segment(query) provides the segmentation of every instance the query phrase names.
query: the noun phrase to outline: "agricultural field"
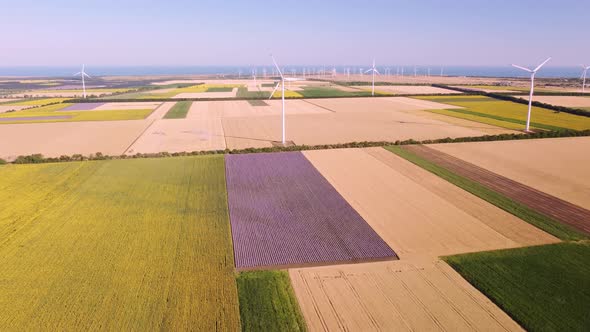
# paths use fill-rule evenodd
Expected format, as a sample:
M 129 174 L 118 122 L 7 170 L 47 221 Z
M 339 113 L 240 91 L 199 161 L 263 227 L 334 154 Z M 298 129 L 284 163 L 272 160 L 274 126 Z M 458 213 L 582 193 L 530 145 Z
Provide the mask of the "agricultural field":
M 428 145 L 433 149 L 440 151 L 543 192 L 590 210 L 590 179 L 587 175 L 590 164 L 590 155 L 578 152 L 590 150 L 590 138 L 586 137 L 572 138 L 541 139 L 521 141 L 457 143 L 453 144 L 442 144 Z
M 375 93 L 379 92 L 381 94 L 408 95 L 433 94 L 460 94 L 462 92 L 425 85 L 380 85 L 375 87 Z M 371 91 L 372 87 L 370 86 L 354 86 L 357 88 L 366 90 Z
M 528 85 L 524 86 L 504 85 L 467 85 L 465 86 L 457 86 L 455 87 L 466 89 L 485 92 L 492 93 L 520 93 L 527 94 L 530 92 L 530 88 Z M 536 86 L 534 90 L 536 92 L 581 92 L 581 89 L 570 88 L 556 87 Z
M 94 103 L 88 104 L 84 103 L 80 104 L 59 103 L 7 113 L 0 114 L 0 125 L 4 124 L 27 123 L 56 122 L 106 121 L 129 120 L 135 120 L 144 119 L 152 113 L 155 107 L 152 105 L 141 108 L 133 107 L 129 109 L 116 107 L 111 103 L 108 105 Z
M 326 180 L 300 152 L 233 155 L 226 155 L 226 171 L 228 198 L 236 267 L 238 270 L 314 265 L 338 262 L 345 262 L 398 259 L 396 254 Z
M 445 115 L 484 123 L 510 129 L 524 129 L 528 110 L 528 105 L 506 101 L 498 100 L 482 96 L 423 96 L 416 99 L 432 101 L 462 107 L 460 108 L 432 110 L 432 112 Z M 565 113 L 559 113 L 548 109 L 537 107 L 532 107 L 531 124 L 532 129 L 551 130 L 561 130 L 568 129 L 581 130 L 590 129 L 590 117 L 581 116 Z
M 167 119 L 174 119 L 185 118 L 192 104 L 192 102 L 188 101 L 181 101 L 177 103 L 165 114 L 164 118 Z
M 393 146 L 386 148 L 391 151 L 487 201 L 492 203 L 534 225 L 564 240 L 574 240 L 585 239 L 590 232 L 590 224 L 586 221 L 590 220 L 590 211 L 507 178 L 428 147 L 416 145 L 401 147 Z
M 99 152 L 109 155 L 122 155 L 133 142 L 147 127 L 149 123 L 143 120 L 129 120 L 125 121 L 73 122 L 38 123 L 26 124 L 0 124 L 0 142 L 10 142 L 10 144 L 0 144 L 0 158 L 10 161 L 21 155 L 42 154 L 47 157 L 58 157 L 62 155 L 72 155 L 76 154 L 89 155 Z
M 289 270 L 295 292 L 310 331 L 476 331 L 480 330 L 499 331 L 522 331 L 521 327 L 447 265 L 440 261 L 401 261 L 294 269 Z
M 590 109 L 590 96 L 586 97 L 587 96 L 534 96 L 533 100 L 535 101 L 552 105 L 561 106 L 580 109 L 586 110 Z M 524 99 L 528 101 L 528 96 L 513 96 L 515 97 Z
M 275 332 L 286 331 L 306 331 L 306 324 L 300 311 L 299 305 L 293 291 L 288 273 L 285 271 L 249 271 L 247 272 L 241 272 L 236 279 L 239 297 L 241 323 L 242 325 L 242 331 L 250 331 L 254 332 L 261 331 Z
M 33 90 L 11 94 L 11 96 L 16 97 L 28 97 L 41 98 L 45 97 L 56 98 L 63 98 L 82 97 L 83 95 L 82 87 L 80 84 L 80 87 L 75 89 L 62 89 L 40 90 Z M 91 97 L 94 96 L 98 97 L 100 96 L 116 94 L 128 92 L 132 89 L 126 88 L 119 89 L 107 88 L 87 88 L 86 91 L 87 96 Z
M 161 159 L 143 159 L 2 166 L 0 180 L 0 264 L 0 330 L 90 330 L 95 329 L 118 330 L 240 330 L 240 323 L 225 186 L 223 156 L 205 156 Z
M 590 317 L 587 312 L 590 301 L 590 266 L 588 262 L 590 255 L 590 243 L 586 242 L 577 243 L 567 243 L 499 251 L 478 253 L 447 257 L 444 259 L 466 279 L 499 306 L 526 329 L 532 331 L 586 331 L 590 325 Z
M 460 253 L 481 251 L 557 242 L 558 239 L 534 227 L 504 211 L 468 193 L 382 148 L 371 148 L 367 149 L 346 149 L 302 152 L 313 165 L 380 236 L 394 249 L 401 259 L 428 258 Z

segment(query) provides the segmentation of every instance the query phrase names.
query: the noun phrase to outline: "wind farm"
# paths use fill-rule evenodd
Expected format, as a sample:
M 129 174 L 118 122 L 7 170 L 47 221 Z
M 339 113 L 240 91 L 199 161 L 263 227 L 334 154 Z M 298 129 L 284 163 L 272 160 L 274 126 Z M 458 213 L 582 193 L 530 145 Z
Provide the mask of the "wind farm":
M 572 29 L 562 41 L 554 36 L 567 27 L 541 27 L 523 47 L 516 35 L 491 35 L 486 27 L 471 25 L 464 17 L 476 17 L 513 31 L 527 31 L 535 20 L 511 21 L 495 6 L 455 3 L 454 11 L 434 5 L 371 3 L 376 9 L 369 18 L 359 17 L 367 4 L 350 4 L 355 10 L 316 2 L 305 15 L 293 15 L 293 9 L 281 3 L 254 13 L 251 7 L 171 2 L 179 6 L 149 5 L 144 10 L 158 14 L 145 18 L 124 2 L 116 9 L 93 3 L 70 4 L 68 20 L 47 4 L 6 6 L 13 17 L 30 17 L 30 27 L 7 37 L 10 47 L 0 60 L 0 106 L 0 330 L 333 331 L 584 331 L 590 329 L 588 310 L 590 299 L 590 174 L 590 92 L 586 87 L 587 65 L 579 50 L 582 29 Z M 538 15 L 559 15 L 578 28 L 580 10 L 547 4 L 551 8 L 530 7 Z M 36 21 L 47 12 L 65 19 L 50 24 L 59 48 L 43 41 L 47 28 Z

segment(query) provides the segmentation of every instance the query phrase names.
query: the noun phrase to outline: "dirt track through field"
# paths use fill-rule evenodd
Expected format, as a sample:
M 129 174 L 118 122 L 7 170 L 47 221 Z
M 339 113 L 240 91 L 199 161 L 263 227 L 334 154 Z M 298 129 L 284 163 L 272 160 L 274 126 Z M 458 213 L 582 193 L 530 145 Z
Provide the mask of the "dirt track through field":
M 420 145 L 404 146 L 403 148 L 438 165 L 448 169 L 460 175 L 477 182 L 487 187 L 535 210 L 543 214 L 551 217 L 585 233 L 590 235 L 590 211 L 568 202 L 507 178 L 470 163 L 434 149 Z
M 295 269 L 289 270 L 294 290 L 310 331 L 522 331 L 521 327 L 506 314 L 472 286 L 443 261 L 406 261 L 402 261 Z

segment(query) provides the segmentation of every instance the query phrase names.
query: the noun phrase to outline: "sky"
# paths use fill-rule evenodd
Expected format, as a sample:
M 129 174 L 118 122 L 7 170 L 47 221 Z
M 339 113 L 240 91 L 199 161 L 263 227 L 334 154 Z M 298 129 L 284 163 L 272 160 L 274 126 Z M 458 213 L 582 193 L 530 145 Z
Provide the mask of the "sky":
M 363 1 L 266 1 L 112 0 L 0 0 L 0 30 L 2 34 L 0 45 L 0 66 L 63 66 L 82 63 L 105 66 L 268 65 L 270 52 L 283 64 L 298 65 L 353 65 L 370 63 L 374 57 L 378 63 L 396 65 L 486 65 L 495 66 L 513 63 L 532 65 L 552 56 L 551 66 L 563 66 L 590 63 L 588 20 L 590 1 L 555 0 L 485 1 L 472 0 L 420 1 L 413 0 Z

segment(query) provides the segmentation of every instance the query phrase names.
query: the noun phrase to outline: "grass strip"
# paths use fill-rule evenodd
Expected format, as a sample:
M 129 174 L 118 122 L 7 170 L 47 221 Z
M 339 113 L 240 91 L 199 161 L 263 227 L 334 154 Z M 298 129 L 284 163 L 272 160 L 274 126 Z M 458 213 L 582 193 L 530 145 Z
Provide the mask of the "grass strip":
M 590 326 L 590 315 L 588 315 L 590 296 L 590 246 L 590 242 L 579 242 L 577 243 L 564 243 L 524 248 L 467 254 L 446 257 L 442 258 L 474 286 L 488 297 L 528 331 L 587 331 Z
M 386 149 L 457 186 L 490 203 L 551 234 L 562 240 L 575 240 L 588 239 L 585 235 L 570 227 L 559 222 L 509 198 L 486 187 L 479 183 L 458 175 L 451 171 L 416 155 L 398 146 L 385 146 Z
M 252 271 L 250 272 L 242 272 L 236 277 L 239 299 L 240 316 L 242 325 L 242 331 L 306 331 L 306 326 L 297 301 L 292 288 L 287 271 Z
M 252 106 L 258 107 L 261 106 L 268 106 L 270 105 L 263 100 L 248 100 L 247 102 Z
M 179 101 L 165 114 L 164 119 L 175 119 L 186 118 L 188 112 L 192 104 L 192 102 L 188 101 Z

